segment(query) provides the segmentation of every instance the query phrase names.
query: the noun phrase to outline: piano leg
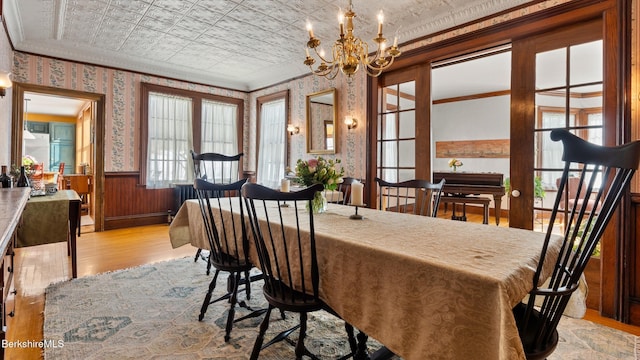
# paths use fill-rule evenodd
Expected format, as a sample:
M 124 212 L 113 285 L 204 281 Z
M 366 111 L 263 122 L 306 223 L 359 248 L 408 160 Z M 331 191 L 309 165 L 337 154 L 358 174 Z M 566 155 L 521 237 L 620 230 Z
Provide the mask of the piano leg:
M 502 196 L 500 195 L 495 195 L 494 193 L 494 209 L 495 215 L 496 225 L 499 225 L 500 221 L 501 213 L 501 202 Z

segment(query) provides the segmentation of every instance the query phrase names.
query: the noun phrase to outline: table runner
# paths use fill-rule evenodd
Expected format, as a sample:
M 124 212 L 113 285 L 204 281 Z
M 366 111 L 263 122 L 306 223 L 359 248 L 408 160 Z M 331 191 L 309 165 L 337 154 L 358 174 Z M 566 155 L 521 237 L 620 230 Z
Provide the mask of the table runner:
M 33 246 L 58 242 L 66 242 L 68 239 L 69 226 L 68 222 L 69 216 L 69 201 L 73 198 L 77 196 L 72 190 L 61 190 L 52 195 L 38 196 L 32 196 L 28 201 L 23 214 L 23 222 L 18 232 L 17 247 Z
M 473 358 L 478 359 L 523 359 L 524 355 L 511 309 L 529 292 L 544 236 L 531 231 L 498 227 L 359 208 L 359 213 L 365 216 L 365 220 L 350 220 L 348 216 L 354 213 L 353 207 L 330 204 L 327 213 L 314 216 L 320 275 L 320 291 L 322 299 L 347 321 L 384 344 L 397 354 L 407 359 Z M 208 249 L 202 228 L 201 215 L 196 201 L 186 201 L 170 226 L 170 238 L 174 247 L 188 244 Z M 559 239 L 550 246 L 544 278 L 549 274 L 559 247 Z

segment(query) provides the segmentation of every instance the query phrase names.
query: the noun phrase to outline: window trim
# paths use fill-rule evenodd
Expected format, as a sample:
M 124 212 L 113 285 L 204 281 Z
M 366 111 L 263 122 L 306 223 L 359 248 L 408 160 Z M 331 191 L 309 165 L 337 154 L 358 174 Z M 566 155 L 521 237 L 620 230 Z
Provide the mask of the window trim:
M 194 151 L 200 152 L 201 144 L 201 128 L 202 100 L 208 100 L 231 104 L 237 106 L 237 130 L 238 152 L 243 152 L 244 104 L 244 100 L 239 98 L 227 97 L 165 86 L 142 82 L 140 88 L 140 144 L 139 173 L 138 182 L 139 186 L 146 187 L 147 169 L 148 127 L 148 102 L 149 93 L 153 92 L 177 96 L 188 97 L 192 99 L 193 108 L 192 111 L 193 140 Z M 239 171 L 244 171 L 243 162 L 241 158 L 239 166 Z M 225 154 L 228 155 L 236 155 L 234 154 Z

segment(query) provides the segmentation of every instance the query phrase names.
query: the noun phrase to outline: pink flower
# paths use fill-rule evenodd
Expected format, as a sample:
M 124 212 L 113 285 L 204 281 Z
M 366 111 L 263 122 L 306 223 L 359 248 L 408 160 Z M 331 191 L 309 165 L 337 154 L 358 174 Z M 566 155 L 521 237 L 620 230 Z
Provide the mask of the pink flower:
M 309 167 L 315 167 L 313 168 L 317 167 L 318 163 L 318 160 L 315 158 L 311 158 L 313 159 L 309 159 L 308 162 L 307 161 Z

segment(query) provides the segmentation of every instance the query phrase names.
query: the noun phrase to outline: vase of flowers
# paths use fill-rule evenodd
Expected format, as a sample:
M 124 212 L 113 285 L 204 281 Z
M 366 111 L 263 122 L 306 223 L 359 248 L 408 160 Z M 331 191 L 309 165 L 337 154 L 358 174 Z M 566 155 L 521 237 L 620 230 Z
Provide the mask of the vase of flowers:
M 341 166 L 338 170 L 337 165 L 341 163 L 341 159 L 325 159 L 321 157 L 306 160 L 298 159 L 295 168 L 295 172 L 298 182 L 306 186 L 310 186 L 316 184 L 322 184 L 326 190 L 335 190 L 340 182 L 343 180 L 344 170 Z M 317 192 L 312 202 L 312 211 L 315 213 L 321 213 L 327 210 L 327 201 L 323 192 Z
M 457 171 L 457 168 L 462 166 L 463 164 L 460 160 L 453 158 L 448 162 L 448 166 L 453 169 L 454 172 Z

